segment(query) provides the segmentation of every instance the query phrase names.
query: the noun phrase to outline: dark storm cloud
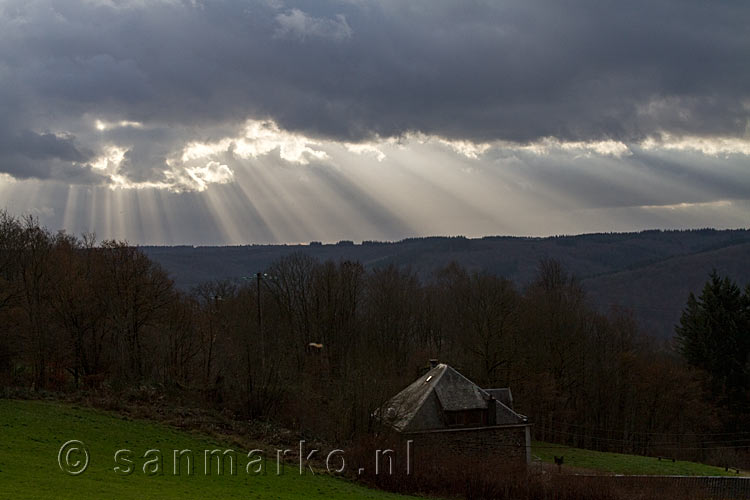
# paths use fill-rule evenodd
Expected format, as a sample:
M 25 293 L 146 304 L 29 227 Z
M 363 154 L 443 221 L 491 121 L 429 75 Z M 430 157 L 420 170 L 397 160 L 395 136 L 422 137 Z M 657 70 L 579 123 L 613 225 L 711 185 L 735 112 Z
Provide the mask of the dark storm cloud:
M 88 154 L 81 151 L 76 147 L 71 137 L 59 137 L 50 133 L 38 134 L 31 131 L 25 130 L 12 137 L 0 137 L 0 149 L 7 154 L 16 154 L 27 157 L 31 159 L 45 159 L 56 158 L 64 161 L 75 162 L 85 162 L 88 158 Z
M 98 183 L 102 181 L 101 176 L 96 175 L 88 163 L 92 156 L 91 152 L 76 145 L 73 137 L 67 136 L 59 136 L 49 133 L 40 134 L 27 130 L 16 132 L 0 129 L 0 173 L 5 173 L 17 178 L 59 179 L 72 183 Z
M 750 114 L 750 65 L 748 61 L 750 6 L 746 1 L 706 2 L 679 0 L 491 2 L 485 1 L 401 0 L 301 2 L 262 1 L 6 0 L 0 7 L 0 129 L 17 138 L 33 129 L 40 152 L 72 165 L 85 164 L 83 149 L 97 150 L 102 138 L 89 130 L 93 117 L 114 121 L 129 120 L 180 131 L 181 137 L 170 137 L 170 144 L 203 139 L 214 130 L 230 128 L 249 118 L 272 118 L 284 128 L 319 137 L 356 141 L 376 136 L 388 137 L 414 131 L 477 141 L 500 139 L 523 142 L 551 136 L 564 140 L 616 139 L 628 142 L 664 132 L 674 135 L 741 136 L 747 133 Z M 159 178 L 165 154 L 162 147 L 128 144 L 132 179 Z M 44 130 L 74 131 L 78 141 L 45 135 Z M 13 174 L 8 151 L 0 153 L 0 169 Z M 36 159 L 26 148 L 13 157 Z

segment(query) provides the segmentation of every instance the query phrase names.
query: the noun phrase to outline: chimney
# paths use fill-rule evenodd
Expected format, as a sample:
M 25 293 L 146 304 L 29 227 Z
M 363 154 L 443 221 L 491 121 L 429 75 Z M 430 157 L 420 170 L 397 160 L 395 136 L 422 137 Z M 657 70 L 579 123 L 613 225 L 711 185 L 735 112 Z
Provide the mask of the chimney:
M 497 400 L 491 395 L 487 401 L 487 425 L 492 426 L 497 425 Z
M 436 367 L 438 364 L 438 359 L 430 359 L 430 367 L 431 369 Z

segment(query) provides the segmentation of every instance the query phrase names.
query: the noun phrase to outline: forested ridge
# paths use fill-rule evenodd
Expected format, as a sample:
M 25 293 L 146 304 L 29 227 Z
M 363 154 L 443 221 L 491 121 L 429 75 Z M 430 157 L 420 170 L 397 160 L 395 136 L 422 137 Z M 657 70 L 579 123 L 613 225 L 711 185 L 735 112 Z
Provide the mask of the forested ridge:
M 239 281 L 244 276 L 264 269 L 280 258 L 295 253 L 302 253 L 320 261 L 349 260 L 359 262 L 368 270 L 394 265 L 412 270 L 423 282 L 431 281 L 438 270 L 454 261 L 471 272 L 484 272 L 509 279 L 522 289 L 534 281 L 538 273 L 538 264 L 541 259 L 554 259 L 580 280 L 593 306 L 605 313 L 612 305 L 633 310 L 639 328 L 649 335 L 662 339 L 671 339 L 688 293 L 701 287 L 713 268 L 742 282 L 750 282 L 750 231 L 741 229 L 733 230 L 698 229 L 694 230 L 653 230 L 629 233 L 606 233 L 543 237 L 488 236 L 481 238 L 447 237 L 410 238 L 396 242 L 363 241 L 360 245 L 345 240 L 336 244 L 281 245 L 141 247 L 144 252 L 168 271 L 178 288 L 186 291 L 203 282 L 215 280 Z

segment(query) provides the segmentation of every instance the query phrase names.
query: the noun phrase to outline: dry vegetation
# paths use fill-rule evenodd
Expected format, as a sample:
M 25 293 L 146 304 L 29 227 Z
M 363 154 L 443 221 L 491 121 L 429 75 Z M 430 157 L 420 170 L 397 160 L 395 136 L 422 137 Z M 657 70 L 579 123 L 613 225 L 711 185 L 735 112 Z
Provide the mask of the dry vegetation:
M 370 466 L 358 479 L 373 487 L 403 494 L 425 495 L 447 498 L 527 500 L 625 500 L 642 499 L 685 500 L 710 498 L 709 492 L 695 485 L 676 481 L 624 481 L 618 477 L 603 475 L 591 475 L 587 476 L 560 474 L 551 471 L 510 465 L 502 460 L 461 456 L 425 457 L 418 456 L 413 459 L 416 465 L 408 475 L 403 460 L 394 462 L 394 474 L 375 474 Z M 399 448 L 397 443 L 369 440 L 354 448 L 356 464 L 366 466 L 372 463 L 370 449 Z

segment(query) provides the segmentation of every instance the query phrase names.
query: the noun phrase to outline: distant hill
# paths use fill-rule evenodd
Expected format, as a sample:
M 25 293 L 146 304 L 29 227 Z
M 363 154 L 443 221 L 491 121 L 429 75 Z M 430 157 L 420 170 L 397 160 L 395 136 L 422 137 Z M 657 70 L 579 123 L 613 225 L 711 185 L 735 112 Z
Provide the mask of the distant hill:
M 743 287 L 750 283 L 750 244 L 746 243 L 708 251 L 675 257 L 653 264 L 630 270 L 587 279 L 583 283 L 591 301 L 604 309 L 614 305 L 618 305 L 634 311 L 640 324 L 647 332 L 660 337 L 667 337 L 672 335 L 688 296 L 691 291 L 699 293 L 712 270 L 716 269 L 719 274 L 730 276 Z
M 200 246 L 142 247 L 146 254 L 161 264 L 172 276 L 179 288 L 188 289 L 204 281 L 219 279 L 241 280 L 267 268 L 276 259 L 295 252 L 301 252 L 321 260 L 358 260 L 370 269 L 391 264 L 410 267 L 423 279 L 429 280 L 436 269 L 454 261 L 472 270 L 482 270 L 506 277 L 523 287 L 533 279 L 540 259 L 546 257 L 555 258 L 583 282 L 593 303 L 605 309 L 615 304 L 632 308 L 642 325 L 655 336 L 670 337 L 689 290 L 699 290 L 712 268 L 729 275 L 744 285 L 750 281 L 750 230 L 704 230 L 685 231 L 647 231 L 636 233 L 593 234 L 539 238 L 505 237 L 500 236 L 471 239 L 460 237 L 413 238 L 396 242 L 379 242 L 297 245 L 262 245 L 219 247 Z

